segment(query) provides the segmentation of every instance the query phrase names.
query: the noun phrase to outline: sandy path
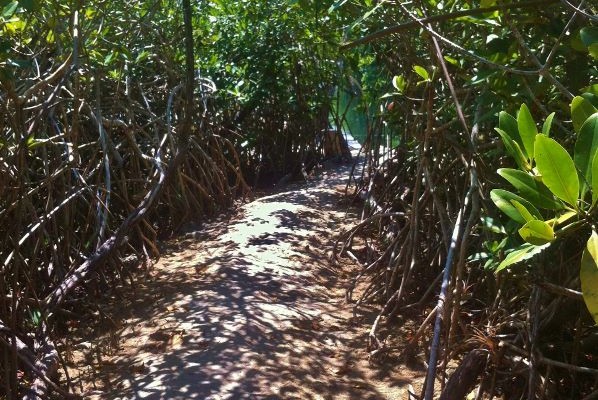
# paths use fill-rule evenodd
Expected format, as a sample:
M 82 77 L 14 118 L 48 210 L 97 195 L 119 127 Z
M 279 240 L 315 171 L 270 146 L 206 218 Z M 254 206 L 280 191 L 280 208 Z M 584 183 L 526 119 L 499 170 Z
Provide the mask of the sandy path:
M 351 167 L 338 166 L 323 173 L 320 180 L 287 186 L 284 192 L 264 197 L 241 207 L 232 219 L 208 224 L 172 243 L 166 256 L 154 267 L 151 278 L 140 288 L 134 304 L 129 306 L 116 334 L 112 334 L 116 351 L 97 366 L 89 368 L 96 388 L 87 396 L 100 398 L 145 399 L 372 399 L 403 398 L 411 373 L 372 368 L 365 360 L 363 335 L 368 327 L 361 319 L 353 319 L 350 305 L 343 298 L 343 283 L 348 275 L 341 267 L 330 267 L 328 257 L 332 243 L 342 226 L 355 221 L 337 204 Z

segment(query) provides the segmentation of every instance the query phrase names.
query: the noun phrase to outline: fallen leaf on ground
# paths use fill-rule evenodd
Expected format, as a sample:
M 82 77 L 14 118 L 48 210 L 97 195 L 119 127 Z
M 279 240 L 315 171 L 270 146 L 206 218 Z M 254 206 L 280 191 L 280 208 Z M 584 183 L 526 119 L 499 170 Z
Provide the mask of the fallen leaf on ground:
M 169 342 L 170 346 L 170 347 L 176 349 L 181 347 L 184 341 L 184 331 L 178 331 L 180 332 L 175 332 L 171 337 Z

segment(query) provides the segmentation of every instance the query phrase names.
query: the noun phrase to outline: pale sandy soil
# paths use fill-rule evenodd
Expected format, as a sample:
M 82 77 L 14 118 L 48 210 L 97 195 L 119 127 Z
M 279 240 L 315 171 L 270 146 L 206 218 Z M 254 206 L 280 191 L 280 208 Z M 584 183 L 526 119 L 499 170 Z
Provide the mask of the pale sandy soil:
M 414 370 L 395 362 L 378 364 L 368 362 L 365 346 L 372 315 L 366 307 L 353 317 L 352 306 L 344 300 L 345 288 L 355 267 L 348 263 L 332 266 L 329 257 L 333 242 L 340 231 L 355 223 L 357 217 L 341 205 L 342 193 L 351 166 L 342 165 L 325 171 L 312 181 L 288 185 L 279 192 L 243 205 L 231 215 L 206 224 L 166 244 L 165 255 L 137 285 L 136 291 L 106 304 L 104 318 L 109 322 L 91 338 L 73 336 L 68 358 L 72 360 L 70 374 L 86 398 L 113 399 L 408 399 L 407 385 L 421 378 L 421 367 Z

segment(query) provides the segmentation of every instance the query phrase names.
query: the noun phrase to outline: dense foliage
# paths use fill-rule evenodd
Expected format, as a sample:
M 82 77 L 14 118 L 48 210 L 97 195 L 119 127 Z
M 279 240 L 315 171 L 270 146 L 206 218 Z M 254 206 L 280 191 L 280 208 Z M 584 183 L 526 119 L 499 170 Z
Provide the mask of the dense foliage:
M 595 252 L 595 206 L 594 184 L 595 120 L 598 44 L 596 7 L 592 2 L 563 0 L 495 1 L 425 0 L 405 3 L 386 0 L 276 0 L 267 2 L 215 0 L 85 1 L 0 0 L 0 235 L 0 397 L 15 398 L 52 390 L 66 396 L 68 377 L 58 374 L 60 339 L 71 322 L 98 306 L 88 298 L 111 293 L 138 268 L 159 255 L 157 240 L 178 231 L 188 220 L 216 214 L 256 185 L 302 174 L 317 163 L 322 131 L 331 123 L 352 130 L 352 120 L 365 124 L 364 167 L 355 178 L 357 196 L 365 199 L 364 220 L 344 237 L 342 251 L 364 265 L 354 284 L 358 306 L 367 301 L 381 304 L 380 312 L 371 329 L 369 346 L 373 358 L 393 350 L 387 334 L 397 319 L 416 319 L 422 327 L 411 333 L 409 355 L 420 349 L 429 360 L 428 400 L 436 380 L 444 398 L 456 398 L 477 386 L 476 398 L 581 398 L 595 391 L 597 329 L 582 299 L 595 290 Z M 550 160 L 533 154 L 537 145 L 568 165 L 569 184 L 581 176 L 578 189 L 550 183 Z M 454 364 L 467 365 L 466 379 L 447 380 Z M 558 233 L 566 216 L 582 234 Z M 553 121 L 538 131 L 533 120 Z M 541 196 L 525 191 L 534 181 Z M 430 304 L 439 289 L 442 293 L 436 307 Z M 361 118 L 346 118 L 349 108 Z
M 366 196 L 366 219 L 347 235 L 341 250 L 360 260 L 365 267 L 354 283 L 358 305 L 373 300 L 383 305 L 370 333 L 371 356 L 393 352 L 392 324 L 415 318 L 424 324 L 411 334 L 409 353 L 421 343 L 429 363 L 425 398 L 432 399 L 435 376 L 444 399 L 460 398 L 475 388 L 474 398 L 581 398 L 592 393 L 596 373 L 595 324 L 582 300 L 579 279 L 582 261 L 582 286 L 587 304 L 595 313 L 595 267 L 592 245 L 583 251 L 595 221 L 589 187 L 596 134 L 592 117 L 598 80 L 595 6 L 582 2 L 578 7 L 564 1 L 464 2 L 430 0 L 415 3 L 338 1 L 337 6 L 356 16 L 355 23 L 347 27 L 345 50 L 361 55 L 350 67 L 361 82 L 362 109 L 370 116 L 366 143 L 367 161 L 358 189 Z M 534 207 L 526 214 L 530 193 L 511 194 L 508 181 L 520 190 L 524 179 L 538 189 L 545 182 L 544 203 L 550 206 L 541 212 Z M 561 172 L 568 175 L 557 178 L 572 185 L 579 180 L 585 191 L 567 197 L 550 181 Z M 550 139 L 541 135 L 533 120 L 548 120 L 543 129 Z M 452 360 L 462 363 L 448 382 Z M 441 291 L 437 307 L 430 306 L 431 295 Z M 575 114 L 584 98 L 584 117 Z M 534 141 L 541 149 L 534 160 Z M 576 162 L 564 163 L 575 151 Z M 434 329 L 432 342 L 424 338 Z
M 248 196 L 251 184 L 295 174 L 317 162 L 316 132 L 328 126 L 329 92 L 334 87 L 335 53 L 330 46 L 337 32 L 324 26 L 329 19 L 321 3 L 229 1 L 196 2 L 167 0 L 139 1 L 68 1 L 0 0 L 0 232 L 4 239 L 0 248 L 0 397 L 34 396 L 56 388 L 60 341 L 66 326 L 86 312 L 101 312 L 89 297 L 112 293 L 124 280 L 133 280 L 131 273 L 159 256 L 157 238 L 169 236 L 190 220 L 209 216 L 226 208 L 238 196 Z

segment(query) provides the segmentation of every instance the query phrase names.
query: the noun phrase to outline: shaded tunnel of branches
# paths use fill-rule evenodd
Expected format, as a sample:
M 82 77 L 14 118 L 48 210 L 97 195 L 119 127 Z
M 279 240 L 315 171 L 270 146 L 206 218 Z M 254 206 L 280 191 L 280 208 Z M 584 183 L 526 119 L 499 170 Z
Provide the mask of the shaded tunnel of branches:
M 436 392 L 422 390 L 421 398 L 461 399 L 473 391 L 475 398 L 593 398 L 598 376 L 596 360 L 596 330 L 579 291 L 579 263 L 584 244 L 581 238 L 568 238 L 533 260 L 529 271 L 524 265 L 496 275 L 493 270 L 504 255 L 496 249 L 502 238 L 497 229 L 507 222 L 490 200 L 489 190 L 504 185 L 495 170 L 512 164 L 494 130 L 497 112 L 529 103 L 540 119 L 556 109 L 559 121 L 568 120 L 567 108 L 572 96 L 568 89 L 595 83 L 595 70 L 581 68 L 576 76 L 564 74 L 576 61 L 578 66 L 588 65 L 587 55 L 566 53 L 566 57 L 548 58 L 543 66 L 530 49 L 545 39 L 546 31 L 539 21 L 525 20 L 527 14 L 505 13 L 504 26 L 482 28 L 482 32 L 507 40 L 520 51 L 519 65 L 481 65 L 475 56 L 493 54 L 491 49 L 467 57 L 455 43 L 471 43 L 461 23 L 450 21 L 450 14 L 437 14 L 431 7 L 395 4 L 384 15 L 380 30 L 345 45 L 346 49 L 366 45 L 362 52 L 377 55 L 372 61 L 393 87 L 385 86 L 387 94 L 375 100 L 364 91 L 357 100 L 368 115 L 367 136 L 363 147 L 364 165 L 354 170 L 353 192 L 357 201 L 363 202 L 362 221 L 338 239 L 335 255 L 352 259 L 362 267 L 347 291 L 347 298 L 358 307 L 370 303 L 378 304 L 380 310 L 370 329 L 368 346 L 372 359 L 394 354 L 404 361 L 416 356 L 428 364 L 428 383 Z M 542 21 L 560 19 L 561 29 L 542 54 L 566 50 L 559 42 L 574 23 L 583 26 L 588 20 L 557 4 L 535 14 Z M 410 331 L 407 348 L 393 340 L 395 327 L 414 319 L 416 328 Z M 571 126 L 558 122 L 556 135 L 567 140 Z M 363 85 L 372 83 L 371 71 L 361 69 Z M 416 20 L 423 13 L 434 25 Z M 463 56 L 462 69 L 452 63 Z M 519 93 L 515 99 L 508 93 Z
M 252 197 L 250 185 L 275 182 L 286 174 L 296 175 L 317 163 L 316 131 L 327 127 L 325 96 L 314 97 L 314 76 L 306 75 L 288 59 L 263 82 L 256 84 L 261 90 L 245 103 L 221 89 L 211 77 L 204 76 L 195 61 L 208 53 L 192 25 L 201 26 L 201 17 L 186 0 L 181 11 L 178 2 L 130 2 L 118 5 L 106 2 L 104 9 L 92 9 L 79 2 L 63 6 L 58 2 L 46 2 L 35 9 L 14 8 L 14 18 L 32 11 L 22 36 L 32 40 L 15 40 L 0 57 L 0 230 L 3 239 L 0 249 L 0 397 L 45 398 L 50 391 L 69 398 L 67 369 L 60 371 L 62 383 L 58 381 L 61 358 L 55 340 L 68 331 L 69 321 L 80 319 L 83 308 L 103 312 L 92 299 L 112 294 L 125 284 L 135 285 L 135 273 L 147 269 L 160 255 L 158 242 L 185 228 L 189 222 L 205 219 L 226 210 L 236 199 Z M 11 56 L 28 60 L 18 67 L 3 62 Z M 47 22 L 63 17 L 65 24 Z M 273 67 L 278 60 L 272 57 L 267 60 Z M 291 104 L 280 99 L 296 98 Z
M 427 0 L 412 3 L 343 1 L 199 2 L 164 0 L 119 2 L 103 0 L 92 6 L 80 0 L 35 2 L 14 0 L 2 9 L 0 50 L 0 235 L 0 395 L 7 398 L 70 397 L 69 378 L 56 344 L 85 308 L 103 312 L 92 299 L 114 294 L 124 283 L 134 285 L 136 273 L 145 269 L 160 255 L 158 242 L 196 222 L 222 212 L 238 198 L 249 198 L 253 187 L 303 176 L 317 165 L 321 144 L 318 135 L 331 124 L 352 130 L 338 96 L 347 96 L 367 121 L 362 151 L 364 162 L 356 165 L 352 179 L 355 199 L 363 203 L 362 220 L 337 240 L 336 257 L 347 257 L 361 267 L 346 295 L 357 306 L 376 303 L 379 312 L 370 329 L 367 345 L 373 360 L 396 352 L 390 334 L 397 325 L 409 320 L 418 321 L 398 359 L 430 359 L 428 383 L 444 399 L 463 398 L 475 389 L 475 398 L 595 399 L 598 382 L 598 332 L 582 301 L 578 267 L 584 242 L 572 235 L 524 265 L 495 275 L 494 268 L 504 257 L 506 220 L 489 199 L 489 190 L 504 185 L 495 170 L 512 165 L 494 129 L 499 111 L 513 112 L 525 101 L 535 116 L 543 119 L 556 110 L 552 136 L 567 145 L 572 143 L 568 111 L 571 98 L 598 83 L 595 61 L 577 39 L 583 27 L 596 27 L 595 6 L 585 1 L 462 2 Z

